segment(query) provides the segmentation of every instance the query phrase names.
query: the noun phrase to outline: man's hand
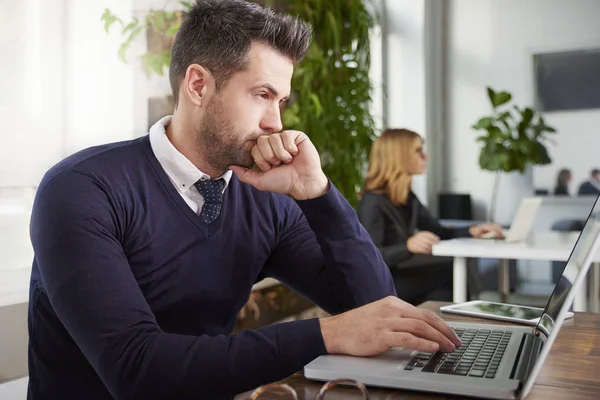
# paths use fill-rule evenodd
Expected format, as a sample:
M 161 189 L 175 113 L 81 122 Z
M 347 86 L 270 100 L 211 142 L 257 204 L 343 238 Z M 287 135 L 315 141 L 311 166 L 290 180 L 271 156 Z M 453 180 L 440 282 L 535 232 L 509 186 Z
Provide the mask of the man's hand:
M 428 254 L 432 254 L 432 246 L 440 241 L 439 237 L 431 232 L 425 231 L 421 231 L 411 237 L 407 241 L 407 247 L 409 251 L 413 253 Z
M 241 181 L 249 184 L 260 190 L 288 194 L 299 200 L 308 199 L 318 197 L 326 193 L 328 189 L 328 180 L 321 168 L 320 158 L 316 149 L 309 139 L 307 135 L 299 131 L 288 130 L 280 133 L 275 133 L 259 137 L 256 144 L 251 151 L 253 159 L 262 172 L 255 171 L 238 166 L 230 166 L 231 170 L 235 173 Z
M 434 352 L 440 349 L 447 352 L 451 352 L 461 345 L 460 340 L 453 330 L 441 318 L 431 311 L 417 308 L 395 297 L 391 296 L 336 316 L 320 319 L 321 329 L 326 349 L 331 354 L 344 354 L 358 356 L 368 356 L 380 354 L 394 347 L 402 347 L 427 352 Z
M 469 227 L 469 234 L 475 238 L 479 238 L 485 235 L 491 237 L 501 239 L 504 237 L 502 227 L 496 224 L 485 224 L 474 226 Z

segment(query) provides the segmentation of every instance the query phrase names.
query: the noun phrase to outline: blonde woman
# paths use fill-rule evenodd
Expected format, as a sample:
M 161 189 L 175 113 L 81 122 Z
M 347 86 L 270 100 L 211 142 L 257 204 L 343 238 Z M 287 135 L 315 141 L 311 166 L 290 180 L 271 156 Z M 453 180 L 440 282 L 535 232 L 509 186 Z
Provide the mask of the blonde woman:
M 464 236 L 478 237 L 492 230 L 498 237 L 502 237 L 502 228 L 494 224 L 477 225 L 462 229 L 451 229 L 443 227 L 430 213 L 411 190 L 412 176 L 425 173 L 427 162 L 427 157 L 424 151 L 424 142 L 420 135 L 407 129 L 388 129 L 374 141 L 370 154 L 369 167 L 361 199 L 358 206 L 358 217 L 380 251 L 393 276 L 398 296 L 408 302 L 415 305 L 427 300 L 452 300 L 452 271 L 450 258 L 431 256 L 432 246 L 440 240 Z

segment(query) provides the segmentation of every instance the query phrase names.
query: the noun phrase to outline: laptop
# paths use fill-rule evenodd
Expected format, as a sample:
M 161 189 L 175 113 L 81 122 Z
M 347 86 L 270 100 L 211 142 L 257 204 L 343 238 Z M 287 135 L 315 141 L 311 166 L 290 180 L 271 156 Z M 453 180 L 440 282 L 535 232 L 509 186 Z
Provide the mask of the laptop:
M 566 278 L 564 271 L 547 303 L 539 323 L 534 327 L 458 322 L 448 322 L 462 339 L 462 346 L 452 353 L 437 352 L 432 354 L 403 348 L 395 348 L 381 355 L 370 357 L 357 357 L 341 355 L 327 355 L 319 357 L 304 367 L 305 378 L 322 381 L 344 378 L 357 380 L 366 385 L 409 390 L 495 399 L 523 399 L 528 395 L 546 359 L 574 299 L 576 292 L 580 289 L 585 276 L 600 247 L 600 203 L 597 199 L 564 270 L 575 268 L 579 271 L 572 285 Z
M 484 235 L 474 241 L 483 239 L 488 240 L 495 240 L 510 243 L 524 242 L 529 236 L 539 208 L 542 202 L 542 197 L 532 197 L 530 198 L 524 198 L 521 202 L 518 210 L 512 222 L 508 232 L 503 239 L 497 238 L 492 235 Z

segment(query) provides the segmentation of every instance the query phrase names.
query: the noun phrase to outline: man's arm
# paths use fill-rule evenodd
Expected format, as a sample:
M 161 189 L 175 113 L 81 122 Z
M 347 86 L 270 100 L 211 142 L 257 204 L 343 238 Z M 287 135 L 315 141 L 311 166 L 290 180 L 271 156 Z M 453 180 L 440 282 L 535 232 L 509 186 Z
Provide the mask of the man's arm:
M 294 288 L 330 313 L 339 313 L 396 294 L 391 275 L 377 248 L 359 221 L 353 209 L 337 189 L 330 183 L 329 191 L 324 195 L 310 200 L 288 201 L 288 227 L 282 235 L 277 247 L 264 267 L 265 274 L 274 277 Z
M 315 319 L 275 325 L 252 331 L 244 331 L 237 335 L 196 336 L 165 333 L 161 330 L 132 273 L 119 238 L 124 227 L 120 225 L 121 217 L 107 191 L 90 177 L 74 172 L 64 172 L 40 188 L 32 214 L 31 237 L 44 288 L 59 319 L 113 396 L 118 399 L 193 398 L 217 398 L 228 397 L 263 384 L 281 379 L 295 372 L 316 357 L 326 352 L 319 321 Z
M 355 355 L 375 355 L 394 347 L 405 347 L 431 352 L 441 347 L 447 351 L 453 351 L 460 341 L 452 329 L 433 313 L 417 309 L 390 295 L 395 293 L 390 274 L 378 251 L 359 222 L 354 211 L 339 192 L 330 183 L 321 169 L 319 155 L 306 135 L 298 131 L 285 131 L 259 137 L 251 152 L 254 160 L 262 172 L 258 172 L 241 166 L 229 166 L 240 180 L 260 190 L 290 195 L 296 199 L 308 222 L 302 222 L 299 211 L 294 208 L 288 221 L 295 229 L 285 229 L 277 235 L 279 245 L 265 267 L 284 282 L 288 282 L 330 312 L 354 309 L 319 321 L 324 345 L 328 352 Z M 313 237 L 305 225 L 311 228 Z

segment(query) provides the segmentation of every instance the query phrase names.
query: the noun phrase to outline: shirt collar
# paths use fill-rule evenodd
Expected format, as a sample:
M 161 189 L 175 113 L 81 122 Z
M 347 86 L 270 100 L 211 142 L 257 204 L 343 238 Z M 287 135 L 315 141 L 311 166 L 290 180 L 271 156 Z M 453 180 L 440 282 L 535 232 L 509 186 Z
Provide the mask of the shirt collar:
M 150 129 L 149 134 L 149 138 L 152 149 L 157 159 L 171 180 L 179 191 L 186 191 L 198 181 L 202 179 L 210 179 L 210 176 L 200 170 L 188 159 L 173 146 L 166 134 L 166 128 L 170 122 L 173 116 L 165 116 L 154 124 Z M 218 177 L 224 179 L 225 183 L 224 190 L 228 185 L 232 175 L 232 171 L 228 170 Z

